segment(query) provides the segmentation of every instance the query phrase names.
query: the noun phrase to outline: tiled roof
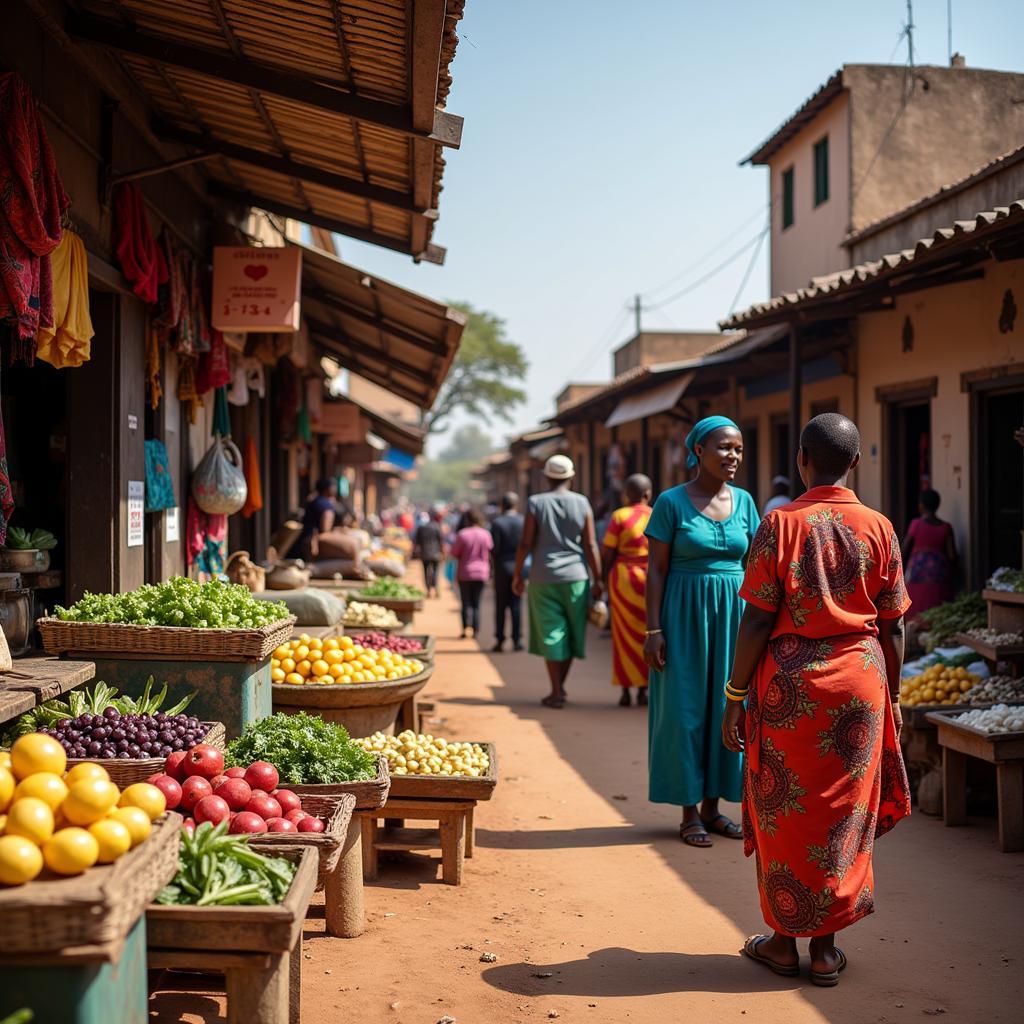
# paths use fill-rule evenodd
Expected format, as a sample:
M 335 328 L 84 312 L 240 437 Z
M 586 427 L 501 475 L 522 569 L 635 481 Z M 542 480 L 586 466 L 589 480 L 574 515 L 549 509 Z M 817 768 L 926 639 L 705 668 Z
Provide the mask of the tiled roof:
M 1001 229 L 1012 223 L 1024 229 L 1024 199 L 1019 199 L 1007 205 L 977 214 L 974 219 L 956 221 L 951 226 L 938 229 L 929 237 L 920 239 L 915 246 L 829 275 L 813 278 L 805 288 L 771 298 L 766 302 L 754 305 L 745 311 L 719 323 L 723 331 L 758 324 L 781 312 L 788 312 L 809 303 L 856 290 L 867 283 L 885 278 L 889 274 L 914 267 L 918 262 L 973 235 L 987 234 L 990 229 Z

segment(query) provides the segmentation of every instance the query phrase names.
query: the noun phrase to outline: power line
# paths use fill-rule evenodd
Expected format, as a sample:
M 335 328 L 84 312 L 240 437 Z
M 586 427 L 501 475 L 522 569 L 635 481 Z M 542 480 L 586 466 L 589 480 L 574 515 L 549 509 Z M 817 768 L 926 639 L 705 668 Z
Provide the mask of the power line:
M 752 252 L 751 257 L 730 307 L 729 315 L 732 316 L 739 302 L 741 296 L 747 284 L 761 249 L 762 244 L 770 229 L 770 219 L 766 224 Z

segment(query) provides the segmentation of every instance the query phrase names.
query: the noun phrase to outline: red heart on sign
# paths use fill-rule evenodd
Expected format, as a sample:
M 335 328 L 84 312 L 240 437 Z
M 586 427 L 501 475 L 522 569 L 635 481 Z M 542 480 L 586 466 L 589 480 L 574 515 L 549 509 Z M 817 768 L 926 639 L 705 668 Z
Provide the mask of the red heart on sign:
M 267 267 L 263 265 L 247 265 L 244 269 L 245 275 L 254 281 L 258 281 L 267 275 L 268 271 Z

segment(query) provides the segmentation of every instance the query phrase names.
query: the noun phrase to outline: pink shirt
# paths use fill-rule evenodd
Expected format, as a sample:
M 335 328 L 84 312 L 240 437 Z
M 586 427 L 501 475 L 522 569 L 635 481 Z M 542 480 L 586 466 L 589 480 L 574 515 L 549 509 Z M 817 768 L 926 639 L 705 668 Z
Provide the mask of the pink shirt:
M 457 579 L 464 581 L 487 581 L 490 575 L 490 553 L 493 547 L 493 539 L 488 530 L 478 526 L 472 526 L 459 531 L 450 552 L 451 556 L 458 561 Z

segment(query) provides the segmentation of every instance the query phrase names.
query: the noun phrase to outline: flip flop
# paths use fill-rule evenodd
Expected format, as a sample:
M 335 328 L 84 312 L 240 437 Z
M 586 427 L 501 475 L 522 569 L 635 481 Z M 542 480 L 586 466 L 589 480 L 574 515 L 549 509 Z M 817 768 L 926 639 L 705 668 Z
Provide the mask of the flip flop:
M 706 829 L 716 834 L 732 839 L 741 840 L 743 837 L 742 828 L 738 825 L 729 819 L 723 814 L 720 814 L 713 819 L 709 820 L 701 819 Z
M 811 969 L 810 978 L 813 984 L 823 987 L 835 987 L 839 982 L 839 974 L 846 968 L 848 963 L 844 953 L 840 948 L 834 947 L 838 960 L 837 966 L 834 970 L 827 972 L 818 972 Z
M 555 709 L 563 709 L 566 703 L 564 698 L 557 698 L 551 695 L 549 695 L 541 699 L 541 702 L 544 706 Z
M 799 964 L 780 964 L 765 955 L 758 953 L 758 947 L 762 941 L 767 941 L 769 936 L 758 934 L 748 938 L 740 951 L 744 955 L 753 960 L 764 965 L 777 975 L 784 977 L 799 977 Z
M 681 841 L 686 845 L 695 848 L 702 849 L 706 849 L 710 848 L 714 845 L 709 836 L 702 822 L 700 820 L 681 824 L 679 831 Z M 702 838 L 708 841 L 703 842 L 697 841 Z

